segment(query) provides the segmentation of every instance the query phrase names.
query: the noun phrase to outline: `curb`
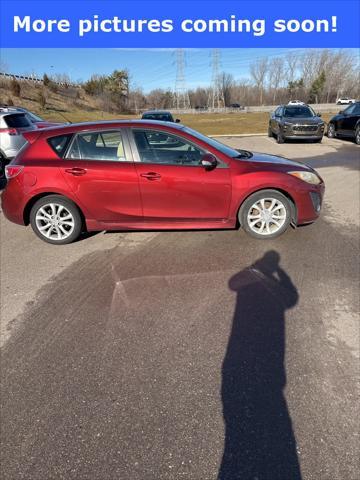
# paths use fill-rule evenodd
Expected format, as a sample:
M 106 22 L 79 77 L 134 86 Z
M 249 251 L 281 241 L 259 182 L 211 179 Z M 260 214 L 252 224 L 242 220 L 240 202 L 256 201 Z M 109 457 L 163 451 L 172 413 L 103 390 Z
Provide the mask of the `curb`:
M 268 134 L 264 132 L 265 133 L 256 133 L 238 134 L 229 134 L 223 135 L 225 134 L 219 135 L 209 135 L 210 138 L 221 137 L 244 137 L 261 136 L 265 136 Z

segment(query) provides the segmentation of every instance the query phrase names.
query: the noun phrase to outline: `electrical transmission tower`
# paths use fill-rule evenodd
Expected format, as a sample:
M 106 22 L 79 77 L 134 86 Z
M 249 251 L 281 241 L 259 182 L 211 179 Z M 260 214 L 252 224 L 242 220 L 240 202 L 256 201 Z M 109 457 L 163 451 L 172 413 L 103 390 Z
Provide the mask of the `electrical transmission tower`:
M 219 49 L 213 49 L 211 57 L 212 71 L 211 89 L 210 89 L 208 101 L 208 108 L 220 108 L 224 107 L 224 100 L 222 91 L 220 87 L 219 77 L 220 73 L 220 53 Z
M 174 97 L 173 104 L 174 108 L 179 109 L 186 109 L 190 108 L 190 101 L 187 89 L 186 90 L 185 71 L 185 54 L 183 49 L 177 49 L 175 53 L 176 57 L 176 76 Z

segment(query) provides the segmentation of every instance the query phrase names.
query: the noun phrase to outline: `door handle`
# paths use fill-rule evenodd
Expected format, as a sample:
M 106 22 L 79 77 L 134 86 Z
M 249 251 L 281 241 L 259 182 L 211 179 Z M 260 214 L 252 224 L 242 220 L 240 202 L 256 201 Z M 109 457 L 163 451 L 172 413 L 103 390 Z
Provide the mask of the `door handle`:
M 75 176 L 80 176 L 86 174 L 87 170 L 83 168 L 78 167 L 75 167 L 71 168 L 65 169 L 65 172 L 68 173 L 69 173 Z
M 140 176 L 147 179 L 151 181 L 155 180 L 159 180 L 161 179 L 161 175 L 155 172 L 150 172 L 146 173 L 140 174 Z

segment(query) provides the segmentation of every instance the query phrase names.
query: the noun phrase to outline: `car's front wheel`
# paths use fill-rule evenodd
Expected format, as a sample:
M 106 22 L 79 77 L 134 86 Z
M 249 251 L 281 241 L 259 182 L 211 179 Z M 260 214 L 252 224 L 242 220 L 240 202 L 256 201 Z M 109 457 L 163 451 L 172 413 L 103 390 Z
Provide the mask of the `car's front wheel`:
M 336 132 L 335 125 L 332 123 L 331 122 L 328 126 L 327 133 L 328 138 L 336 138 Z
M 245 200 L 239 211 L 239 220 L 240 224 L 248 234 L 255 238 L 262 239 L 269 239 L 277 237 L 283 233 L 287 229 L 291 222 L 291 207 L 290 202 L 285 195 L 275 190 L 261 190 L 253 194 Z
M 59 195 L 49 195 L 38 200 L 33 206 L 30 213 L 30 222 L 35 234 L 48 243 L 57 244 L 67 244 L 76 240 L 79 236 L 82 230 L 83 224 L 80 213 L 76 205 L 66 198 Z
M 285 141 L 285 139 L 281 131 L 281 130 L 280 128 L 276 138 L 278 144 L 283 144 Z
M 270 124 L 268 127 L 268 137 L 271 138 L 273 137 L 273 133 Z
M 359 124 L 356 128 L 355 133 L 355 143 L 358 145 L 360 145 L 360 126 Z

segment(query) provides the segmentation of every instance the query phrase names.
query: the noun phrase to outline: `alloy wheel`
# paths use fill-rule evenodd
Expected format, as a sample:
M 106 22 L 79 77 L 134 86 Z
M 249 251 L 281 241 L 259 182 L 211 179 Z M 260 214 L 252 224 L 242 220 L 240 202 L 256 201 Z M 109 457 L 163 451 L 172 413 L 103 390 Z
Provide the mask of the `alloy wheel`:
M 357 127 L 355 135 L 355 141 L 357 145 L 360 145 L 360 127 Z
M 335 138 L 335 126 L 333 124 L 329 124 L 328 129 L 328 138 Z
M 50 203 L 42 206 L 37 210 L 35 217 L 36 226 L 40 234 L 49 239 L 55 241 L 62 241 L 68 238 L 74 230 L 75 226 L 75 220 L 72 213 L 63 205 L 55 203 Z
M 255 202 L 249 209 L 247 215 L 247 222 L 250 230 L 259 235 L 272 235 L 278 232 L 283 226 L 287 218 L 287 212 L 284 204 L 278 199 L 269 197 L 265 197 Z

